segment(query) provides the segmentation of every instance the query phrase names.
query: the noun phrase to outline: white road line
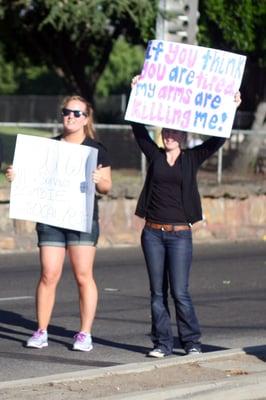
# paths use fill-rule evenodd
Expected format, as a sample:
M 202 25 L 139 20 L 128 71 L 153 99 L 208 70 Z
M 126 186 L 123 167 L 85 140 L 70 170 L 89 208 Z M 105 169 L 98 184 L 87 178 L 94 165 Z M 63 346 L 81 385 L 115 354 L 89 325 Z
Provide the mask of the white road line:
M 29 299 L 33 299 L 35 297 L 33 296 L 22 296 L 18 297 L 12 297 L 0 298 L 0 302 L 3 301 L 21 300 Z

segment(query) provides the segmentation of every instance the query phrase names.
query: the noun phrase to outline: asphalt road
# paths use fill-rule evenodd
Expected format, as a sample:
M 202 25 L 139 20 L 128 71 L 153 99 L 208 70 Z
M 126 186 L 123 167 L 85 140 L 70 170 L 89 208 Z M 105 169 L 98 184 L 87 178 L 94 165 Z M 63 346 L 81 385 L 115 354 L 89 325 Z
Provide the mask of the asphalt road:
M 95 273 L 99 291 L 99 303 L 93 331 L 94 349 L 89 353 L 75 352 L 71 350 L 72 338 L 79 324 L 77 291 L 71 270 L 67 261 L 57 295 L 57 300 L 49 332 L 49 347 L 41 350 L 25 348 L 25 341 L 36 327 L 34 313 L 34 292 L 39 273 L 38 254 L 0 254 L 0 381 L 42 376 L 59 373 L 138 362 L 151 361 L 144 355 L 151 345 L 149 336 L 150 326 L 149 297 L 147 276 L 140 248 L 121 248 L 119 249 L 99 249 L 97 255 Z M 203 351 L 209 351 L 266 344 L 266 319 L 265 315 L 266 295 L 266 244 L 262 242 L 252 242 L 217 244 L 203 244 L 194 246 L 194 258 L 190 289 L 202 328 Z M 176 356 L 183 356 L 176 337 Z

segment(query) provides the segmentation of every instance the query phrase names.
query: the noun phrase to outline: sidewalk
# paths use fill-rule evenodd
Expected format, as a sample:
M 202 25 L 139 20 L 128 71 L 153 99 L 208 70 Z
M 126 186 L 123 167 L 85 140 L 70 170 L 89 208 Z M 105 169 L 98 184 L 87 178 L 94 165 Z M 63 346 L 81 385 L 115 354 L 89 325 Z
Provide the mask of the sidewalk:
M 173 356 L 160 360 L 153 359 L 149 362 L 97 369 L 89 369 L 84 371 L 9 382 L 0 382 L 0 400 L 27 400 L 39 399 L 44 400 L 81 400 L 85 399 L 120 400 L 176 400 L 181 399 L 210 400 L 266 400 L 266 345 L 241 349 L 227 350 L 200 354 L 202 355 L 179 357 Z

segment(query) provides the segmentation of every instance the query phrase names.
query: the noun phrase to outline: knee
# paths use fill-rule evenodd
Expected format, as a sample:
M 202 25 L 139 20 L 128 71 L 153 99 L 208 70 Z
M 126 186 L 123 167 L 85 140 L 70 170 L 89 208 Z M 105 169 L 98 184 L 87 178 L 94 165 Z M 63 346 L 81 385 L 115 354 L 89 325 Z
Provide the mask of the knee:
M 88 274 L 79 273 L 75 275 L 75 277 L 78 287 L 83 288 L 83 287 L 87 287 L 89 285 L 94 284 L 94 280 L 93 277 L 88 275 Z
M 176 301 L 182 304 L 186 304 L 187 302 L 190 298 L 189 292 L 187 290 L 183 290 L 184 289 L 180 290 L 171 290 L 171 295 L 174 301 Z
M 41 283 L 45 285 L 46 286 L 56 286 L 58 283 L 60 279 L 60 274 L 53 272 L 45 272 L 41 274 L 41 278 L 40 279 Z
M 163 293 L 153 292 L 151 295 L 151 300 L 152 304 L 157 305 L 155 304 L 160 304 L 164 303 L 164 297 Z

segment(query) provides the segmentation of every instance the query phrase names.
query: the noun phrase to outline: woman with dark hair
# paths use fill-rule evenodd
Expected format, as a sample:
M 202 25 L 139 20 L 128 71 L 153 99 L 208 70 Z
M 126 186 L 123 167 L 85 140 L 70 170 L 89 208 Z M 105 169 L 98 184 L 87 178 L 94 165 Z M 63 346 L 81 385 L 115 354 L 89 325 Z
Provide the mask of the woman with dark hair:
M 225 142 L 225 138 L 212 137 L 201 144 L 191 149 L 182 149 L 187 136 L 186 132 L 165 128 L 161 131 L 163 148 L 158 147 L 156 143 L 151 139 L 145 126 L 138 123 L 132 123 L 133 131 L 136 140 L 141 150 L 148 160 L 148 168 L 145 183 L 137 204 L 136 215 L 146 220 L 141 237 L 141 243 L 146 263 L 149 278 L 151 298 L 152 330 L 152 340 L 154 348 L 146 355 L 159 358 L 172 354 L 173 348 L 173 337 L 170 314 L 168 306 L 168 286 L 174 302 L 176 318 L 176 322 L 180 343 L 187 354 L 201 354 L 201 332 L 189 291 L 189 277 L 192 260 L 192 224 L 202 219 L 201 202 L 197 184 L 197 171 L 204 161 L 216 152 Z M 232 101 L 232 106 L 241 102 L 240 93 L 237 93 Z M 132 79 L 132 86 L 137 83 L 139 76 Z

